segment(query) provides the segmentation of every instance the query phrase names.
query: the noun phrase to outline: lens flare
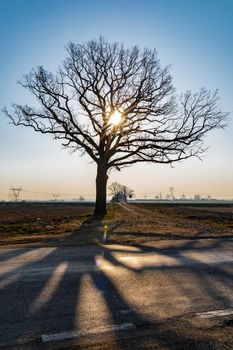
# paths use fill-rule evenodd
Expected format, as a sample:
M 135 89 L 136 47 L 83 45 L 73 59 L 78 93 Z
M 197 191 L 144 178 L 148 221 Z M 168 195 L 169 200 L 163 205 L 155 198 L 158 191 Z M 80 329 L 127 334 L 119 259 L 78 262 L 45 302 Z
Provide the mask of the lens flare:
M 113 125 L 117 125 L 121 122 L 122 118 L 122 114 L 117 110 L 115 110 L 112 114 L 109 119 L 109 122 L 108 123 Z

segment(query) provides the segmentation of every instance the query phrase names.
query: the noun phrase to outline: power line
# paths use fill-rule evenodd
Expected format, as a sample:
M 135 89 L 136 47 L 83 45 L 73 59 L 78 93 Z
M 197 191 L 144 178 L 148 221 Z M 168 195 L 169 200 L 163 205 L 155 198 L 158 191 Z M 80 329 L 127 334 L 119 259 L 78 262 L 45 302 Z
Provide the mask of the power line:
M 29 193 L 42 194 L 56 196 L 80 196 L 80 193 L 69 193 L 53 192 L 46 192 L 38 191 L 26 190 L 22 190 L 25 192 Z M 91 194 L 87 194 L 86 196 L 90 197 L 95 195 Z
M 175 190 L 174 187 L 169 187 L 167 191 L 158 191 L 147 193 L 135 193 L 136 197 L 140 198 L 148 198 L 146 197 L 162 199 L 165 198 L 175 199 L 177 196 L 182 198 L 193 197 L 198 194 L 200 197 L 223 196 L 223 197 L 227 195 L 228 197 L 232 196 L 233 198 L 233 192 L 229 192 L 225 191 L 212 193 L 206 193 L 204 196 L 203 193 L 199 193 L 198 191 L 194 192 L 190 192 L 178 190 Z M 12 187 L 8 190 L 13 193 L 12 194 L 15 202 L 19 201 L 20 196 L 21 192 L 25 193 L 38 194 L 48 196 L 50 196 L 54 199 L 52 200 L 56 200 L 60 197 L 68 197 L 79 198 L 81 195 L 81 193 L 69 193 L 53 192 L 37 191 L 19 188 L 18 188 L 11 186 Z M 96 194 L 86 194 L 85 197 L 94 198 Z
M 10 195 L 13 197 L 15 201 L 18 201 L 19 199 L 20 192 L 31 194 L 38 194 L 40 195 L 51 196 L 55 202 L 60 197 L 64 197 L 64 196 L 68 197 L 80 198 L 82 194 L 78 193 L 69 193 L 53 192 L 37 191 L 24 189 L 20 188 L 22 187 L 18 188 L 11 186 L 12 187 L 8 190 L 13 193 Z M 94 197 L 94 195 L 92 194 L 87 194 L 89 195 L 85 195 L 85 197 Z M 83 196 L 82 197 L 83 199 Z

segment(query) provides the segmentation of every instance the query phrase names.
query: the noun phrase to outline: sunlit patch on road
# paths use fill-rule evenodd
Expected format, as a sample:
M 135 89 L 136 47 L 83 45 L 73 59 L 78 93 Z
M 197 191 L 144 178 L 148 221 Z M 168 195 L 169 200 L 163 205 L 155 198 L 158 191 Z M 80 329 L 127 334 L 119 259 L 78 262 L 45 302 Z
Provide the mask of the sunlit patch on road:
M 48 303 L 56 292 L 59 287 L 59 286 L 68 267 L 68 263 L 66 262 L 62 262 L 56 268 L 44 287 L 41 291 L 40 293 L 30 306 L 29 313 L 31 315 L 35 314 L 36 312 Z

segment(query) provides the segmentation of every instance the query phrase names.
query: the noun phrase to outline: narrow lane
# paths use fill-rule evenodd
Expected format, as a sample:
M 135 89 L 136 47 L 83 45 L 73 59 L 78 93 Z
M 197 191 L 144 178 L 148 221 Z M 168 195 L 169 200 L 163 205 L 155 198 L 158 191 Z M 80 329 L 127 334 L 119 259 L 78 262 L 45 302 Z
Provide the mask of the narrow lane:
M 164 241 L 143 245 L 108 245 L 100 247 L 77 247 L 25 249 L 0 249 L 0 346 L 27 342 L 44 336 L 63 333 L 74 334 L 82 332 L 92 332 L 97 329 L 116 329 L 124 324 L 135 326 L 145 323 L 158 323 L 169 318 L 215 310 L 227 310 L 233 308 L 233 239 L 204 240 Z

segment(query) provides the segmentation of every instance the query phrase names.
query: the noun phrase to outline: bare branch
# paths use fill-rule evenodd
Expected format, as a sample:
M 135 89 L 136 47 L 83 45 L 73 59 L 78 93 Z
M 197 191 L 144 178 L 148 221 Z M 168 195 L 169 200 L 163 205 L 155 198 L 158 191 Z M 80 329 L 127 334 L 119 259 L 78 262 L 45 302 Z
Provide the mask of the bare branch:
M 54 138 L 60 139 L 65 147 L 87 153 L 98 165 L 102 169 L 108 169 L 114 167 L 118 169 L 139 162 L 145 162 L 170 164 L 195 156 L 200 158 L 205 150 L 203 146 L 203 141 L 206 134 L 212 130 L 224 127 L 228 114 L 220 110 L 218 91 L 211 92 L 203 88 L 198 92 L 193 94 L 189 91 L 185 92 L 180 99 L 176 96 L 169 71 L 169 67 L 162 68 L 155 50 L 146 49 L 141 50 L 137 47 L 127 49 L 117 43 L 112 44 L 101 38 L 82 44 L 69 43 L 67 47 L 67 57 L 56 74 L 49 73 L 41 66 L 24 76 L 21 85 L 32 93 L 37 99 L 39 103 L 39 108 L 35 108 L 13 104 L 13 111 L 4 110 L 5 114 L 10 118 L 13 124 L 26 126 L 44 134 L 52 134 Z M 118 125 L 114 126 L 109 122 L 112 113 L 117 110 L 123 115 Z

